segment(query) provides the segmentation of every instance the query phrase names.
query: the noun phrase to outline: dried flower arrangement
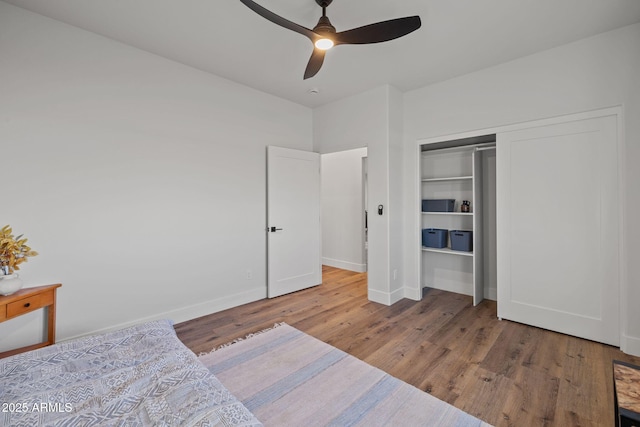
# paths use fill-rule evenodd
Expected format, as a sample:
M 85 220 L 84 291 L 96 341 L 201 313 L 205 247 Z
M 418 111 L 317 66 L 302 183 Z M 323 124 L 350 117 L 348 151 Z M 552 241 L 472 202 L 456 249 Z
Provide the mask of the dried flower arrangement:
M 39 254 L 26 245 L 27 239 L 20 235 L 14 238 L 12 229 L 8 224 L 0 230 L 0 276 L 13 274 L 15 270 L 19 270 L 21 264 L 27 261 L 28 257 L 32 257 Z

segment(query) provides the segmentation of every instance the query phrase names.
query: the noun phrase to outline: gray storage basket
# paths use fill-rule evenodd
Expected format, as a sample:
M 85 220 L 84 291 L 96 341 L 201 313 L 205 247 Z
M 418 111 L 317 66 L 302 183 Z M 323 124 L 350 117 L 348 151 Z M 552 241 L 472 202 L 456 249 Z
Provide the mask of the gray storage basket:
M 426 247 L 435 248 L 445 248 L 447 245 L 447 238 L 448 230 L 442 229 L 429 228 L 422 230 L 422 245 Z
M 455 204 L 455 199 L 422 199 L 422 212 L 454 212 Z
M 468 230 L 451 230 L 450 232 L 451 250 L 470 252 L 473 250 L 473 232 Z

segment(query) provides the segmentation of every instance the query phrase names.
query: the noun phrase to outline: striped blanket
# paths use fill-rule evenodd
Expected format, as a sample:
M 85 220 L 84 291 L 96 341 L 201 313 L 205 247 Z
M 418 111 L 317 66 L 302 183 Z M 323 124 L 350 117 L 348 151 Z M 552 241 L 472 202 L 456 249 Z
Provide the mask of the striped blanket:
M 275 328 L 198 357 L 220 381 L 266 426 L 320 426 L 324 425 L 347 426 L 489 426 L 480 420 L 346 353 L 312 337 L 288 325 L 283 324 Z

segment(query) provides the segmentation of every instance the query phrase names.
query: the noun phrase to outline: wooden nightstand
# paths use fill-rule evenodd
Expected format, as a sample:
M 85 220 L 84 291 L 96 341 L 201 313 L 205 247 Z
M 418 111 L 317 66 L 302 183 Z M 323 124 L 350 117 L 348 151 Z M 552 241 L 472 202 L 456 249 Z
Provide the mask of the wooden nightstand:
M 16 354 L 54 344 L 55 339 L 56 299 L 56 290 L 63 285 L 59 284 L 54 284 L 38 287 L 24 288 L 8 296 L 0 296 L 0 323 L 33 311 L 42 308 L 47 308 L 48 315 L 47 328 L 47 340 L 40 343 L 11 350 L 0 353 L 0 358 L 7 357 Z

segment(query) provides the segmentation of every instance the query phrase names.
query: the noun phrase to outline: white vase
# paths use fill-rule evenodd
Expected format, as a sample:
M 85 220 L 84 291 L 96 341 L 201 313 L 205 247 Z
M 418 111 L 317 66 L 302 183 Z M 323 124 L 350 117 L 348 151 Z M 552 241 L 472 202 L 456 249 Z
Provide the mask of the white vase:
M 22 281 L 17 273 L 7 275 L 0 275 L 0 294 L 5 296 L 10 295 L 21 289 L 23 285 Z

